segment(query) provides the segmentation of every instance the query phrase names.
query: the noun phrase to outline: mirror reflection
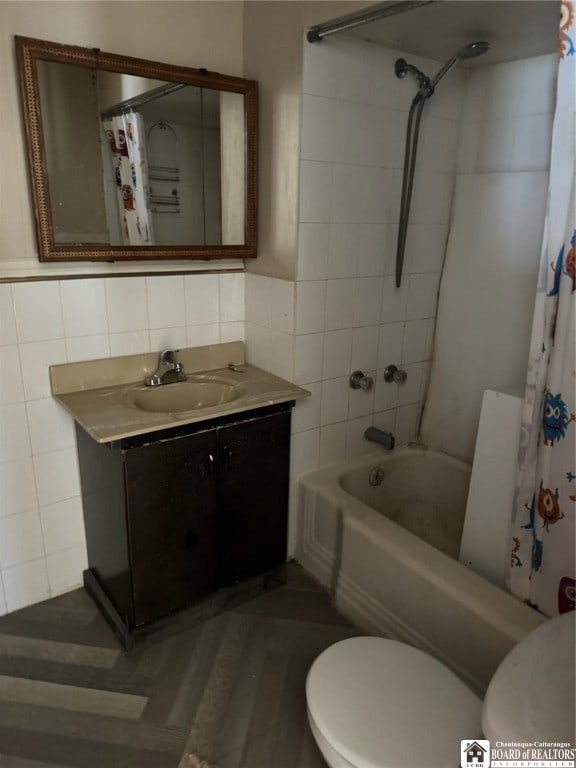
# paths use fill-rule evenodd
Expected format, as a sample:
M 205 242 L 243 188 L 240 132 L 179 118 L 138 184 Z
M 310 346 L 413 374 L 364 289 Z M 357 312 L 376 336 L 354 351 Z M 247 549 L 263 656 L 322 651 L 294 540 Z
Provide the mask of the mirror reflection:
M 95 49 L 15 36 L 40 261 L 123 261 L 255 258 L 257 250 L 257 82 L 239 77 L 105 52 Z
M 36 64 L 53 236 L 55 245 L 91 245 L 134 246 L 243 245 L 245 240 L 245 113 L 244 94 L 136 76 L 41 59 Z

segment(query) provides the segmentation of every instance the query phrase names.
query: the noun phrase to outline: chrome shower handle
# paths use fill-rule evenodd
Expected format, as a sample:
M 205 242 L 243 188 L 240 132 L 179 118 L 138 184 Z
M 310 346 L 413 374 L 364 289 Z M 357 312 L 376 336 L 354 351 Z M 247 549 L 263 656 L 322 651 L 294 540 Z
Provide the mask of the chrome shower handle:
M 349 383 L 351 388 L 356 389 L 368 390 L 372 388 L 374 382 L 372 377 L 366 376 L 363 372 L 358 370 L 353 373 L 350 377 Z
M 404 369 L 400 369 L 394 365 L 389 365 L 384 371 L 384 380 L 389 383 L 395 382 L 402 383 L 406 381 L 407 377 L 407 373 Z

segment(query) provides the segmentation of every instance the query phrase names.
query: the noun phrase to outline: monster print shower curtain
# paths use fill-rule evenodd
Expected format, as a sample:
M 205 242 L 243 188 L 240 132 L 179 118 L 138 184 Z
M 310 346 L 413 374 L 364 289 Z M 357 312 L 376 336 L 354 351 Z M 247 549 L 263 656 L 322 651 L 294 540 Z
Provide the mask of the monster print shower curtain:
M 548 616 L 575 609 L 575 516 L 576 484 L 575 446 L 576 436 L 575 367 L 576 203 L 576 40 L 573 2 L 562 0 L 559 40 L 559 63 L 556 110 L 554 120 L 549 190 L 539 278 L 537 289 L 522 422 L 522 431 L 519 455 L 519 477 L 512 528 L 510 587 L 513 593 Z
M 135 111 L 104 119 L 102 123 L 112 159 L 123 245 L 154 245 L 151 216 L 148 206 L 148 174 L 144 126 L 142 116 Z

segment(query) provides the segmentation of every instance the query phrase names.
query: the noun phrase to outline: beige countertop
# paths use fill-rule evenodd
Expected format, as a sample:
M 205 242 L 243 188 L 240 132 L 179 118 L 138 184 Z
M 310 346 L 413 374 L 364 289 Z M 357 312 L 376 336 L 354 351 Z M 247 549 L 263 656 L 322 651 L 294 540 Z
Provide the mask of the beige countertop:
M 144 378 L 154 371 L 158 360 L 157 353 L 53 366 L 50 371 L 53 396 L 97 442 L 104 443 L 127 437 L 203 421 L 307 397 L 309 392 L 265 371 L 245 363 L 243 343 L 236 342 L 178 351 L 177 358 L 183 362 L 188 381 L 151 388 L 144 385 Z M 149 405 L 144 409 L 135 404 L 155 396 L 150 392 L 162 390 L 162 398 L 169 400 L 171 391 L 177 395 L 177 388 L 187 387 L 187 382 L 214 383 L 233 396 L 229 401 L 185 411 L 168 412 L 151 410 Z M 241 370 L 231 371 L 227 366 L 231 362 Z

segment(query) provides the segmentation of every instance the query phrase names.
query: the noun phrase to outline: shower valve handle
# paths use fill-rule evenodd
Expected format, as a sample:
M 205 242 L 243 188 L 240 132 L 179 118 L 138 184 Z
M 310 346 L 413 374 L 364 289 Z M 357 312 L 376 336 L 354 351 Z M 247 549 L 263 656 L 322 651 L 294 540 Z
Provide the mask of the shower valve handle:
M 355 371 L 350 377 L 350 387 L 354 389 L 361 389 L 366 391 L 372 388 L 373 384 L 373 378 L 369 376 L 364 375 L 363 371 Z
M 394 365 L 389 365 L 384 371 L 384 380 L 389 383 L 395 382 L 402 383 L 406 381 L 407 377 L 407 373 L 404 369 L 400 369 Z

